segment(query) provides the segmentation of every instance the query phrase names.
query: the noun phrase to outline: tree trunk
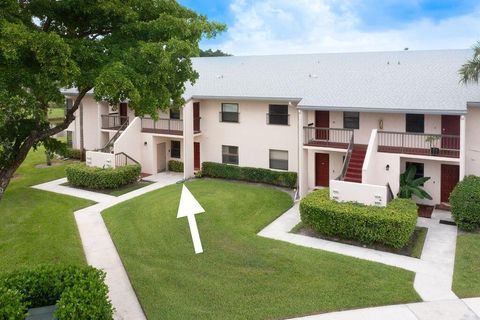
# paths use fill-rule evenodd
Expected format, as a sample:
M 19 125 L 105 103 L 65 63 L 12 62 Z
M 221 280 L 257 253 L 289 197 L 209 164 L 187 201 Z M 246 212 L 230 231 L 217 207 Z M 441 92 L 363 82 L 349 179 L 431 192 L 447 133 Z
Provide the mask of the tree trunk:
M 52 164 L 51 157 L 51 155 L 52 157 L 51 152 L 47 151 L 45 151 L 46 157 L 46 162 L 47 166 L 51 166 Z
M 0 176 L 0 202 L 3 198 L 3 196 L 8 185 L 13 175 L 10 176 L 6 174 Z
M 32 147 L 37 143 L 64 130 L 75 120 L 74 113 L 78 108 L 83 98 L 91 88 L 85 88 L 84 90 L 80 91 L 72 108 L 68 110 L 63 123 L 40 132 L 32 131 L 30 135 L 26 137 L 14 147 L 15 151 L 12 151 L 15 156 L 11 164 L 0 168 L 0 202 L 2 199 L 5 191 L 9 184 L 11 179 L 16 171 L 24 161 Z
M 81 161 L 85 161 L 85 157 L 84 138 L 84 125 L 83 108 L 83 104 L 80 104 L 79 107 L 79 119 L 80 125 L 79 123 L 80 129 L 80 139 L 79 137 L 80 142 L 81 160 Z

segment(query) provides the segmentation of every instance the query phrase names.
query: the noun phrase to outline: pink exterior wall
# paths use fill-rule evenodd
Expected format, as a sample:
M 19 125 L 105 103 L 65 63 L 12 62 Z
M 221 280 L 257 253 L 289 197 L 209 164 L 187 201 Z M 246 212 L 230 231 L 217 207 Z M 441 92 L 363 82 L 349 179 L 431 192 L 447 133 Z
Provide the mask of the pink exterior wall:
M 201 129 L 202 133 L 194 140 L 201 143 L 201 161 L 222 162 L 222 145 L 239 146 L 239 165 L 252 167 L 269 168 L 269 150 L 272 149 L 288 151 L 289 161 L 289 171 L 298 171 L 298 112 L 294 106 L 289 106 L 290 126 L 267 124 L 268 102 L 206 100 L 208 101 L 200 101 Z M 226 123 L 218 121 L 222 102 L 239 103 L 239 123 Z M 288 102 L 272 102 L 272 104 L 288 104 Z

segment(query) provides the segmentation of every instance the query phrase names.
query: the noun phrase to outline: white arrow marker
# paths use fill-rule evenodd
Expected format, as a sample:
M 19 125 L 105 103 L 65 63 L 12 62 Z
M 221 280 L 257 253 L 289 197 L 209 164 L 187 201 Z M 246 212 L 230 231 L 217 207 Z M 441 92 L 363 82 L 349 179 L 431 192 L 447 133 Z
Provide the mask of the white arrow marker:
M 190 229 L 195 252 L 197 254 L 202 253 L 203 250 L 195 217 L 196 213 L 197 214 L 206 212 L 203 208 L 198 202 L 185 185 L 183 185 L 177 216 L 177 218 L 187 217 Z

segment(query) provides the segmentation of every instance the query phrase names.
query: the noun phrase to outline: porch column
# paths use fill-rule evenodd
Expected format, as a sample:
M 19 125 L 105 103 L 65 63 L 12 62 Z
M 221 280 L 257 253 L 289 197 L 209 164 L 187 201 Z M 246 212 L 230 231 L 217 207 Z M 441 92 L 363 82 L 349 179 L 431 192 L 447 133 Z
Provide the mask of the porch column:
M 194 177 L 194 139 L 193 120 L 193 101 L 189 100 L 183 107 L 183 148 L 184 170 L 184 179 L 188 179 Z
M 307 122 L 307 116 L 306 112 L 302 110 L 298 110 L 298 193 L 300 198 L 304 197 L 308 191 L 308 157 L 305 153 L 307 152 L 303 149 L 304 139 L 304 135 L 303 128 Z
M 465 117 L 463 114 L 460 118 L 460 145 L 459 158 L 460 162 L 459 167 L 459 178 L 461 182 L 464 179 L 466 170 L 465 171 L 466 159 L 466 124 Z

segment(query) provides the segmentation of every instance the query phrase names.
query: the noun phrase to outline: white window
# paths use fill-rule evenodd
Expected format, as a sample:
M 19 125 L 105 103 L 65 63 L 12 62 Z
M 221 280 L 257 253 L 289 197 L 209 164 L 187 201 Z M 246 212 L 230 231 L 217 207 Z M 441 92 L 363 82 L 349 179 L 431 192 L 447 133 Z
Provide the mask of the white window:
M 233 122 L 238 123 L 239 121 L 239 105 L 235 103 L 222 103 L 222 109 L 220 115 L 220 121 L 223 122 Z
M 271 169 L 288 170 L 288 151 L 276 150 L 270 150 L 269 153 L 269 165 Z
M 238 152 L 238 147 L 236 146 L 229 146 L 223 145 L 222 148 L 222 163 L 227 164 L 231 164 L 238 165 L 239 161 Z

